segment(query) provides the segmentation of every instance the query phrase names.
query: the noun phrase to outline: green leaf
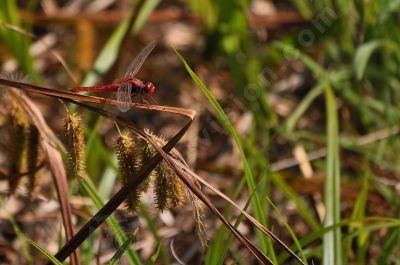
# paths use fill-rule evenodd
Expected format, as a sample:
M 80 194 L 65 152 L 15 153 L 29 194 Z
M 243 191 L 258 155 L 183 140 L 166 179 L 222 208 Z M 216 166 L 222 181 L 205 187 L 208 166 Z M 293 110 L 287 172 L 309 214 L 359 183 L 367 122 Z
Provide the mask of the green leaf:
M 147 265 L 153 265 L 157 260 L 160 254 L 162 248 L 162 244 L 160 242 L 160 245 L 159 243 L 156 251 L 150 258 L 146 264 Z
M 145 23 L 150 15 L 160 2 L 160 0 L 147 0 L 143 5 L 133 26 L 133 33 L 136 34 L 142 29 Z
M 288 133 L 292 133 L 295 126 L 298 120 L 305 112 L 309 107 L 314 100 L 320 95 L 322 94 L 323 90 L 323 84 L 319 83 L 311 89 L 301 102 L 296 108 L 293 112 L 288 118 L 286 122 L 286 128 L 288 132 Z
M 136 229 L 128 238 L 120 247 L 111 259 L 108 264 L 109 265 L 113 265 L 118 264 L 119 261 L 126 250 L 130 248 L 129 247 L 134 239 L 138 231 L 138 229 Z
M 353 210 L 352 219 L 358 220 L 364 218 L 365 214 L 366 203 L 367 203 L 368 192 L 370 173 L 369 171 L 365 171 L 363 178 L 362 189 L 357 199 Z M 361 233 L 357 239 L 357 247 L 358 245 L 357 254 L 357 264 L 366 264 L 366 257 L 368 245 L 368 239 L 369 233 Z M 355 225 L 350 227 L 349 231 L 353 231 L 360 227 L 362 227 L 362 223 L 355 224 Z M 349 244 L 350 248 L 351 246 L 350 242 Z
M 58 265 L 64 265 L 59 261 L 45 249 L 37 243 L 34 241 L 30 239 L 25 237 L 28 242 L 33 246 L 41 253 L 49 259 L 53 264 Z
M 330 85 L 326 83 L 325 88 L 326 107 L 327 115 L 327 149 L 325 185 L 324 192 L 325 216 L 324 227 L 335 225 L 340 222 L 340 172 L 339 149 L 339 133 L 337 112 L 336 99 L 332 89 Z M 323 238 L 323 265 L 342 265 L 341 242 L 341 234 L 340 227 L 332 231 L 325 234 Z
M 384 41 L 380 40 L 374 40 L 363 44 L 357 48 L 354 59 L 354 63 L 353 65 L 356 75 L 357 80 L 362 80 L 364 76 L 366 67 L 369 60 L 373 52 L 378 48 L 384 45 L 385 43 Z

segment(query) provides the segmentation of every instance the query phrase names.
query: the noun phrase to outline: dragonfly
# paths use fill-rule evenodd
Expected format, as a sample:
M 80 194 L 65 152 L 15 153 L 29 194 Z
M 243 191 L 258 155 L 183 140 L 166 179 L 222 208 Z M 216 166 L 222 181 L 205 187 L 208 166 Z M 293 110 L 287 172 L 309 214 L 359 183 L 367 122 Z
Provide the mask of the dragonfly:
M 103 85 L 92 86 L 84 87 L 75 87 L 70 89 L 71 92 L 103 92 L 105 91 L 116 92 L 116 99 L 118 103 L 117 107 L 121 112 L 125 112 L 129 110 L 131 106 L 132 100 L 135 96 L 140 95 L 141 99 L 141 102 L 143 102 L 143 95 L 145 94 L 149 95 L 154 93 L 156 89 L 154 85 L 150 82 L 143 82 L 142 80 L 135 78 L 136 74 L 138 73 L 144 62 L 148 56 L 156 46 L 156 42 L 150 42 L 147 46 L 143 48 L 131 63 L 128 67 L 125 73 L 122 78 L 118 81 L 114 83 Z

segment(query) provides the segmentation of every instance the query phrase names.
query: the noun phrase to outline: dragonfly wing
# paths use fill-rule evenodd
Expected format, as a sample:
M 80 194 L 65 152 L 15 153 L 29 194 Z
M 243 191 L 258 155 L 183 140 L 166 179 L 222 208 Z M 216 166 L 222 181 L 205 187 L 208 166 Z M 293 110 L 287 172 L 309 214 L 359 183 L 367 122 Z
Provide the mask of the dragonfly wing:
M 146 47 L 142 49 L 129 66 L 126 71 L 123 79 L 133 78 L 138 72 L 143 64 L 145 60 L 154 48 L 156 46 L 156 42 L 154 41 L 152 42 L 150 42 Z
M 117 105 L 118 109 L 122 112 L 125 112 L 129 110 L 131 106 L 131 95 L 132 85 L 129 83 L 125 84 L 122 84 L 118 89 L 117 96 L 117 100 L 119 104 Z

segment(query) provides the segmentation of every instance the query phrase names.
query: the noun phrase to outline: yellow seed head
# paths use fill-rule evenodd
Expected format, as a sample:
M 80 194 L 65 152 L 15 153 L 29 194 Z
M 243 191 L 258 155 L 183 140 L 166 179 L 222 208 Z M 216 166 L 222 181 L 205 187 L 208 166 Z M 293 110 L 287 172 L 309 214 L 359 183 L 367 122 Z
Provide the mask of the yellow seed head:
M 155 199 L 157 207 L 161 210 L 167 209 L 173 207 L 180 207 L 184 205 L 185 199 L 185 195 L 184 184 L 164 160 L 162 160 L 155 169 L 152 173 L 152 178 L 154 185 Z M 145 161 L 152 157 L 156 154 L 155 148 L 144 139 L 140 138 L 139 140 L 143 159 Z M 156 136 L 147 130 L 145 131 L 159 146 L 163 146 L 167 143 L 165 140 Z M 178 159 L 183 160 L 183 159 L 179 152 L 174 148 L 170 152 L 173 157 Z
M 81 178 L 85 177 L 86 173 L 85 152 L 85 145 L 84 136 L 82 128 L 82 123 L 80 117 L 74 113 L 71 113 L 67 111 L 67 115 L 65 125 L 65 138 L 66 146 L 69 157 L 69 170 L 71 175 L 76 178 L 81 177 Z
M 117 140 L 116 145 L 119 167 L 121 173 L 122 179 L 124 184 L 128 183 L 131 179 L 137 177 L 138 170 L 141 165 L 142 158 L 141 158 L 137 148 L 137 145 L 132 138 L 128 135 L 121 135 Z M 130 211 L 136 211 L 137 206 L 140 201 L 140 194 L 148 189 L 149 185 L 149 181 L 145 180 L 138 186 L 136 190 L 132 191 L 127 198 L 126 201 L 127 206 Z

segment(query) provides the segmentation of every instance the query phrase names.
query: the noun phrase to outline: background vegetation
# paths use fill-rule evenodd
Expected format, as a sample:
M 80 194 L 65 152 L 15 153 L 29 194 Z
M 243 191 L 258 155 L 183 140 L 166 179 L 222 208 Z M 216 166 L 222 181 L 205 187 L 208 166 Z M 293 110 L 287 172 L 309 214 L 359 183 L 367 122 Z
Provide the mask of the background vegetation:
M 198 114 L 178 147 L 191 168 L 215 188 L 223 192 L 273 232 L 308 264 L 399 264 L 400 256 L 400 200 L 398 140 L 400 113 L 400 49 L 400 1 L 322 0 L 315 1 L 223 0 L 157 1 L 76 1 L 0 1 L 0 59 L 2 71 L 8 79 L 14 71 L 29 76 L 31 83 L 62 90 L 79 85 L 86 86 L 113 82 L 145 44 L 155 40 L 158 44 L 138 75 L 156 85 L 156 93 L 149 103 L 195 109 Z M 157 210 L 151 193 L 142 196 L 142 202 L 134 214 L 122 207 L 80 247 L 81 264 L 111 263 L 128 264 L 171 264 L 179 260 L 189 264 L 256 264 L 257 260 L 218 221 L 211 211 L 205 210 L 203 221 L 209 244 L 203 248 L 195 232 L 197 221 L 193 218 L 191 205 L 162 211 Z M 7 102 L 2 98 L 1 116 L 1 166 L 0 259 L 4 264 L 38 264 L 48 260 L 42 253 L 55 253 L 65 242 L 58 201 L 49 169 L 52 162 L 39 155 L 44 164 L 36 174 L 40 179 L 32 196 L 22 186 L 9 196 L 10 150 L 18 140 L 7 134 Z M 85 154 L 87 181 L 69 178 L 68 191 L 75 231 L 107 201 L 122 184 L 115 154 L 113 150 L 118 133 L 113 122 L 72 104 L 69 111 L 80 113 L 83 118 L 86 145 Z M 299 264 L 296 260 L 253 226 L 210 190 L 204 188 L 205 193 L 218 208 L 276 264 Z M 125 118 L 168 139 L 185 125 L 184 119 L 169 113 L 134 109 L 124 114 Z M 65 108 L 56 100 L 29 94 L 56 136 L 61 138 Z M 173 49 L 177 50 L 187 63 L 186 68 Z M 57 56 L 64 58 L 67 69 L 58 62 Z

